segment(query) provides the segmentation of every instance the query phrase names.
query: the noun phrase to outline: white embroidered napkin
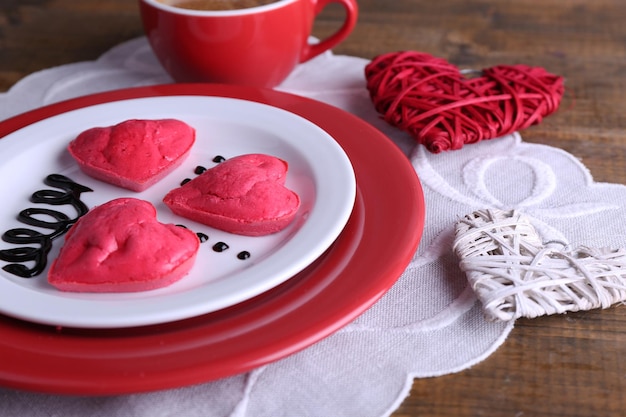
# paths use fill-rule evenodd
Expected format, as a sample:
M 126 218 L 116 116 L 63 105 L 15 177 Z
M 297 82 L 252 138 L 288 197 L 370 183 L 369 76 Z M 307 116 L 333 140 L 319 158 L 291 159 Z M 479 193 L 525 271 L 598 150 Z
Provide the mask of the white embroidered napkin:
M 455 223 L 464 215 L 483 208 L 516 209 L 532 216 L 541 235 L 568 243 L 595 246 L 623 246 L 626 226 L 623 221 L 626 204 L 626 186 L 594 183 L 586 169 L 574 156 L 553 147 L 524 143 L 517 134 L 468 146 L 462 150 L 435 155 L 416 145 L 409 136 L 386 124 L 374 110 L 365 87 L 363 69 L 368 61 L 359 58 L 326 54 L 299 67 L 278 89 L 332 104 L 365 119 L 388 135 L 410 158 L 423 184 L 427 208 L 426 225 L 421 245 L 410 265 L 395 286 L 373 307 L 344 329 L 299 353 L 249 373 L 195 386 L 150 393 L 101 398 L 53 396 L 0 389 L 0 401 L 3 415 L 124 417 L 141 416 L 319 417 L 338 416 L 380 417 L 390 415 L 408 394 L 413 378 L 437 376 L 462 370 L 485 359 L 505 340 L 514 324 L 485 321 L 480 306 L 452 250 Z M 30 75 L 0 97 L 0 119 L 43 105 L 80 95 L 121 88 L 172 82 L 156 61 L 143 37 L 118 46 L 94 62 L 83 62 L 46 70 Z

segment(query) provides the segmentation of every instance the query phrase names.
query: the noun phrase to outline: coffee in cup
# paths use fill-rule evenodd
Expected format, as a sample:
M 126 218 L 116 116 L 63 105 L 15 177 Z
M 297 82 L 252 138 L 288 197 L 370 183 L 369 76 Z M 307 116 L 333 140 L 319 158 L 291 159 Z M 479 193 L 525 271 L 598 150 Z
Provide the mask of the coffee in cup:
M 173 0 L 169 1 L 165 0 L 161 0 L 162 3 L 171 5 L 171 6 L 193 10 L 232 10 L 255 7 L 277 2 L 279 0 Z

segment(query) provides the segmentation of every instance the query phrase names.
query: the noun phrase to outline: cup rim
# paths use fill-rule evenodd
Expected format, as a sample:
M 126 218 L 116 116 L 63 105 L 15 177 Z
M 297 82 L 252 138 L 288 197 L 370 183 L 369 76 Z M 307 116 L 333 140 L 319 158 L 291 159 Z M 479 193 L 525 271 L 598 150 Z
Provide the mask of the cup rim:
M 240 9 L 230 10 L 200 10 L 186 9 L 177 7 L 163 3 L 157 0 L 140 0 L 143 2 L 151 6 L 162 10 L 168 12 L 176 14 L 194 16 L 234 16 L 252 14 L 273 10 L 284 6 L 299 0 L 280 0 L 264 5 Z

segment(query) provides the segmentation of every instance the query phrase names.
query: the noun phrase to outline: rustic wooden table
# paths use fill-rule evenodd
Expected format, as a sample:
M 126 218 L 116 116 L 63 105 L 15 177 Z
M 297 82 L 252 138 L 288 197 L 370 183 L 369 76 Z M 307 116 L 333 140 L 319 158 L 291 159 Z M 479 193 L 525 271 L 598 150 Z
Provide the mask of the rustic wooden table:
M 415 0 L 359 0 L 360 12 L 359 22 L 351 37 L 335 49 L 335 53 L 371 58 L 382 53 L 401 50 L 417 50 L 440 56 L 462 67 L 479 69 L 493 65 L 521 63 L 544 67 L 551 72 L 565 76 L 568 92 L 560 111 L 522 133 L 525 140 L 559 147 L 582 159 L 597 181 L 626 184 L 626 3 L 622 0 L 455 0 L 437 1 Z M 415 380 L 411 394 L 393 416 L 510 416 L 622 416 L 626 410 L 626 307 L 519 321 L 503 346 L 485 361 L 466 371 L 441 377 Z M 135 0 L 1 0 L 0 5 L 0 91 L 5 91 L 24 76 L 41 69 L 83 60 L 91 60 L 123 41 L 143 35 Z M 342 15 L 339 8 L 329 6 L 315 25 L 315 35 L 322 37 L 335 29 Z

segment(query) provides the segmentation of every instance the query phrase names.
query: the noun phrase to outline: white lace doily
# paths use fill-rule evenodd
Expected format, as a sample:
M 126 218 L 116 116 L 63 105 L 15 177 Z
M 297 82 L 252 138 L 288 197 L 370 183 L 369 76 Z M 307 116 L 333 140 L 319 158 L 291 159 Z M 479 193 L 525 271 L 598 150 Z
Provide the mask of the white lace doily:
M 435 155 L 414 144 L 410 137 L 383 122 L 374 110 L 365 87 L 363 70 L 368 60 L 327 53 L 299 67 L 278 89 L 332 104 L 365 119 L 388 135 L 411 159 L 424 187 L 427 208 L 426 225 L 420 247 L 403 276 L 381 300 L 354 322 L 335 334 L 301 352 L 249 373 L 195 386 L 150 393 L 101 398 L 55 396 L 0 389 L 0 400 L 4 415 L 120 417 L 144 416 L 229 417 L 315 417 L 344 416 L 377 417 L 391 415 L 409 393 L 413 378 L 431 377 L 460 371 L 485 359 L 506 339 L 514 324 L 486 321 L 452 250 L 455 223 L 466 214 L 482 208 L 515 208 L 533 217 L 535 226 L 542 235 L 566 242 L 619 246 L 625 236 L 626 186 L 594 183 L 586 168 L 570 154 L 551 147 L 524 143 L 517 134 L 465 147 L 461 150 Z M 28 76 L 0 97 L 0 120 L 36 107 L 81 95 L 127 87 L 172 82 L 157 63 L 144 37 L 119 45 L 95 62 L 83 62 L 45 70 Z

